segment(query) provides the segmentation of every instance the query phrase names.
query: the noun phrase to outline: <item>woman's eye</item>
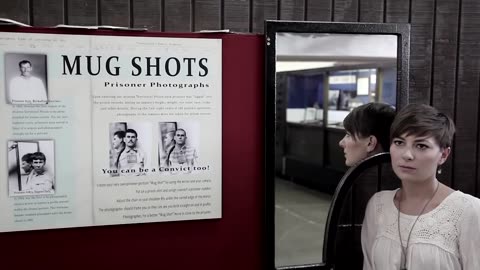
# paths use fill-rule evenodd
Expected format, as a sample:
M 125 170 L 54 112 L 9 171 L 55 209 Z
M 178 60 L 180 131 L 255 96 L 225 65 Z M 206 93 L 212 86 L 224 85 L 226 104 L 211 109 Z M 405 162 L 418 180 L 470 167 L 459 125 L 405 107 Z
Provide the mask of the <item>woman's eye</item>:
M 417 147 L 418 148 L 422 150 L 426 149 L 429 147 L 427 145 L 423 144 L 418 144 Z
M 403 144 L 403 141 L 399 140 L 393 140 L 393 144 L 397 146 L 399 146 Z

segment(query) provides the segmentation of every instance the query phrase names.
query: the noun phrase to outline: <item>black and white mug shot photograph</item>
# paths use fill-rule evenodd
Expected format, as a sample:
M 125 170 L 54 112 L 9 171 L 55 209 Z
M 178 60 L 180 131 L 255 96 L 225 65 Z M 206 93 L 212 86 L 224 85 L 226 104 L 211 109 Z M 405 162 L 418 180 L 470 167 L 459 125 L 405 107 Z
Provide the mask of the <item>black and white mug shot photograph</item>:
M 150 156 L 150 149 L 152 149 L 152 129 L 150 123 L 142 122 L 116 122 L 114 123 L 110 123 L 109 132 L 109 139 L 110 143 L 109 156 L 110 176 L 114 177 L 119 176 L 137 176 L 146 175 L 150 162 L 148 157 Z
M 5 73 L 5 79 L 6 99 L 8 104 L 46 104 L 48 100 L 47 73 L 47 56 L 43 54 L 10 53 L 5 53 L 4 67 Z
M 37 195 L 54 194 L 56 189 L 55 180 L 55 171 L 54 140 L 30 140 L 28 141 L 8 141 L 7 146 L 8 189 L 10 196 Z
M 186 167 L 185 172 L 190 172 L 193 170 L 193 166 L 198 165 L 199 126 L 199 122 L 188 121 L 190 122 L 160 122 L 159 125 L 160 138 L 159 145 L 159 165 L 162 170 L 173 172 L 173 170 L 164 169 L 164 168 L 181 167 Z

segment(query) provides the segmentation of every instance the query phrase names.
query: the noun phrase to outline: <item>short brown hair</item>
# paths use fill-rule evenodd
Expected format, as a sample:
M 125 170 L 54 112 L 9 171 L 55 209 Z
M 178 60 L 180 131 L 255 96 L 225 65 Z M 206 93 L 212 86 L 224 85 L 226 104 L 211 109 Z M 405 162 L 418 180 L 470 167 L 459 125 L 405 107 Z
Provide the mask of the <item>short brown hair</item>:
M 368 103 L 355 108 L 347 115 L 343 122 L 345 130 L 351 134 L 354 139 L 367 137 L 371 135 L 375 136 L 382 147 L 384 151 L 388 151 L 390 143 L 389 136 L 390 127 L 395 117 L 395 110 L 391 105 L 373 102 L 372 103 Z
M 455 130 L 455 126 L 451 118 L 440 112 L 434 107 L 424 104 L 410 104 L 399 111 L 391 127 L 390 135 L 390 141 L 403 135 L 410 136 L 410 135 L 419 136 L 432 136 L 441 148 L 446 148 L 451 146 Z

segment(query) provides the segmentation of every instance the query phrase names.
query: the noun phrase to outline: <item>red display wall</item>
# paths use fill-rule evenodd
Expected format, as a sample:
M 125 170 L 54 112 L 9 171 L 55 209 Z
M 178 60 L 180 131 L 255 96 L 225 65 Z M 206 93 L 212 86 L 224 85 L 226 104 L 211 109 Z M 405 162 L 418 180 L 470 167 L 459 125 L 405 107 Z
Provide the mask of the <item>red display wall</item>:
M 224 270 L 243 269 L 254 270 L 263 268 L 264 248 L 263 238 L 264 220 L 264 146 L 263 142 L 264 126 L 264 35 L 224 34 L 182 34 L 117 32 L 113 31 L 86 31 L 75 32 L 81 34 L 135 35 L 173 37 L 222 38 L 223 72 L 222 182 L 222 218 L 213 220 L 186 221 L 62 229 L 21 232 L 0 233 L 0 247 L 1 269 L 156 269 L 213 269 Z M 67 34 L 72 32 L 47 29 L 29 29 L 28 32 L 42 32 Z M 10 31 L 25 31 L 13 27 Z M 212 144 L 220 143 L 212 140 Z

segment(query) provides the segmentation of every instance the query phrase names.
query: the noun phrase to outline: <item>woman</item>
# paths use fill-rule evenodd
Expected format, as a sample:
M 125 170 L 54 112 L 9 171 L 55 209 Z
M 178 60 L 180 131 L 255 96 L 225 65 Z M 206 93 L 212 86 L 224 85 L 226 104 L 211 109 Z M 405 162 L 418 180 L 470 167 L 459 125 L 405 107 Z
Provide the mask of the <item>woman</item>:
M 480 209 L 480 200 L 474 197 L 452 189 L 438 181 L 436 177 L 437 170 L 447 159 L 451 151 L 451 144 L 455 129 L 452 120 L 432 107 L 425 105 L 412 104 L 407 106 L 398 113 L 391 127 L 391 142 L 390 151 L 393 170 L 402 182 L 402 187 L 396 190 L 378 192 L 369 200 L 362 229 L 362 247 L 364 255 L 364 270 L 374 269 L 383 270 L 403 269 L 416 270 L 436 269 L 441 270 L 471 270 L 480 269 Z
M 395 116 L 395 110 L 391 105 L 380 103 L 369 103 L 355 108 L 347 116 L 343 122 L 346 134 L 339 144 L 344 150 L 345 158 L 345 164 L 348 166 L 353 166 L 367 157 L 378 153 L 387 151 L 389 147 L 389 130 Z

